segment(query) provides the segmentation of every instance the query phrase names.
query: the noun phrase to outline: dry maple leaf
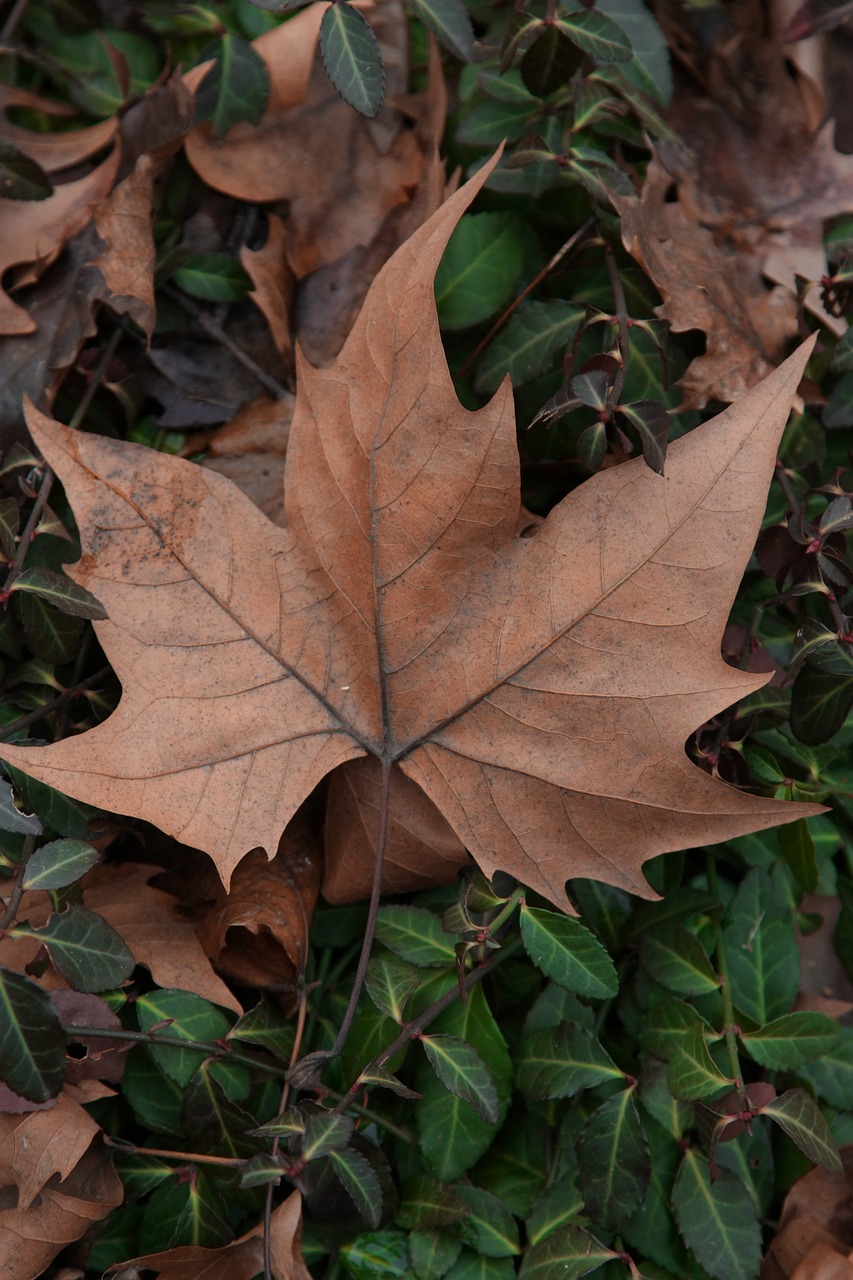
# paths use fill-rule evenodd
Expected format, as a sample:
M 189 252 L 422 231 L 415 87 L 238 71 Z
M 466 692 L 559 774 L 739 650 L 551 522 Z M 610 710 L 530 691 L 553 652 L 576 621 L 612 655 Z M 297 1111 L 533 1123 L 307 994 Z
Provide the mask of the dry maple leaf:
M 375 279 L 353 330 L 333 367 L 317 371 L 302 361 L 286 471 L 287 529 L 274 527 L 229 481 L 191 463 L 138 446 L 74 432 L 32 411 L 33 434 L 65 484 L 81 530 L 84 553 L 73 574 L 102 600 L 111 619 L 96 626 L 125 691 L 114 714 L 86 734 L 45 747 L 6 746 L 6 758 L 35 777 L 92 804 L 144 818 L 211 855 L 226 883 L 243 854 L 258 845 L 271 852 L 302 799 L 337 765 L 367 754 L 400 768 L 427 793 L 487 874 L 506 871 L 568 910 L 564 881 L 572 876 L 597 877 L 648 897 L 641 864 L 659 852 L 721 840 L 821 811 L 738 792 L 689 762 L 683 744 L 695 726 L 767 680 L 726 666 L 719 651 L 725 620 L 760 525 L 777 445 L 809 349 L 807 344 L 743 400 L 671 447 L 665 479 L 634 461 L 594 476 L 553 510 L 534 538 L 518 538 L 519 463 L 509 382 L 477 413 L 460 407 L 444 358 L 433 297 L 434 274 L 448 237 L 490 171 L 487 165 L 402 246 Z

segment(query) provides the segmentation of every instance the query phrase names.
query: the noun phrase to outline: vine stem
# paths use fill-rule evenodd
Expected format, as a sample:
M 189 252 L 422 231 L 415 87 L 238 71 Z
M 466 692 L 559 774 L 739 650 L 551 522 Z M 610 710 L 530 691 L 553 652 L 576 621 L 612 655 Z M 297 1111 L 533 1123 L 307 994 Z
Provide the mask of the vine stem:
M 26 835 L 23 844 L 23 858 L 16 870 L 15 882 L 13 887 L 4 912 L 0 918 L 0 936 L 2 936 L 15 919 L 24 892 L 23 875 L 24 868 L 35 850 L 36 835 Z
M 16 732 L 42 720 L 54 712 L 65 708 L 88 688 L 97 684 L 111 674 L 112 668 L 108 665 L 101 668 L 93 674 L 81 680 L 42 706 L 22 716 L 4 727 L 0 733 L 0 742 L 7 740 Z
M 315 1080 L 318 1069 L 339 1055 L 347 1039 L 364 983 L 368 963 L 372 949 L 381 894 L 388 826 L 390 788 L 392 764 L 389 760 L 382 760 L 380 791 L 379 823 L 373 881 L 361 952 L 346 1011 L 332 1048 L 328 1050 L 319 1050 L 307 1055 L 289 1069 L 287 1079 L 298 1088 L 307 1088 Z
M 104 1133 L 103 1138 L 105 1145 L 117 1151 L 132 1155 L 139 1155 L 178 1160 L 183 1163 L 206 1164 L 237 1168 L 242 1168 L 246 1163 L 246 1159 L 239 1157 L 226 1157 L 142 1146 L 138 1146 L 121 1141 L 117 1141 Z
M 619 332 L 618 341 L 620 353 L 620 364 L 612 387 L 611 396 L 613 405 L 617 405 L 625 382 L 630 341 L 629 333 L 627 305 L 623 286 L 612 248 L 606 244 L 605 251 L 605 258 L 614 298 L 614 303 Z
M 240 1063 L 271 1075 L 283 1076 L 286 1072 L 286 1068 L 220 1044 L 194 1041 L 175 1035 L 171 1036 L 123 1029 L 81 1025 L 62 1024 L 62 1031 L 72 1039 L 80 1040 L 84 1038 L 106 1039 L 199 1051 L 209 1057 Z
M 723 1032 L 733 1081 L 741 1102 L 742 1109 L 747 1109 L 749 1104 L 744 1088 L 737 1046 L 734 1013 L 729 972 L 722 934 L 722 928 L 718 919 L 716 923 L 716 962 L 721 981 L 721 991 L 723 1003 Z M 718 880 L 712 853 L 706 853 L 706 865 L 709 888 L 712 894 L 719 899 Z
M 263 1250 L 264 1280 L 273 1280 L 271 1248 L 271 1225 L 274 1184 L 270 1183 L 266 1189 L 263 1225 Z M 298 1059 L 306 1027 L 307 995 L 305 987 L 304 970 L 300 973 L 299 996 L 296 1031 L 289 1064 L 289 1068 L 293 1067 Z M 278 1115 L 282 1116 L 287 1107 L 291 1085 L 286 1078 L 282 1091 Z M 273 1158 L 278 1157 L 280 1146 L 280 1137 L 277 1133 L 273 1139 L 271 1154 Z

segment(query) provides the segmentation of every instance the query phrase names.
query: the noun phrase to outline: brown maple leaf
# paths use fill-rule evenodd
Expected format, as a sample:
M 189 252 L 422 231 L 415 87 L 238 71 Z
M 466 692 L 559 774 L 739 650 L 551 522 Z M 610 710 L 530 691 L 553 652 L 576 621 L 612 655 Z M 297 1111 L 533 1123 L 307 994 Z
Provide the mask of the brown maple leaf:
M 634 461 L 594 476 L 553 510 L 534 538 L 518 538 L 519 466 L 509 381 L 485 408 L 469 413 L 457 400 L 442 349 L 433 295 L 434 273 L 453 227 L 490 172 L 487 165 L 402 246 L 375 279 L 357 322 L 334 366 L 318 371 L 302 361 L 286 471 L 287 529 L 274 527 L 229 481 L 181 459 L 70 430 L 32 411 L 32 433 L 66 485 L 82 533 L 83 555 L 73 574 L 102 600 L 111 618 L 97 629 L 125 690 L 115 713 L 86 734 L 45 747 L 5 746 L 6 758 L 38 779 L 98 806 L 144 818 L 211 855 L 225 881 L 248 849 L 272 850 L 302 799 L 337 765 L 368 754 L 380 759 L 385 779 L 396 765 L 432 799 L 487 874 L 503 869 L 568 910 L 565 879 L 592 876 L 649 896 L 641 864 L 662 851 L 721 840 L 820 811 L 741 793 L 690 763 L 683 746 L 695 726 L 766 681 L 725 665 L 719 649 L 727 613 L 756 538 L 781 432 L 808 352 L 807 344 L 739 403 L 671 447 L 665 478 Z

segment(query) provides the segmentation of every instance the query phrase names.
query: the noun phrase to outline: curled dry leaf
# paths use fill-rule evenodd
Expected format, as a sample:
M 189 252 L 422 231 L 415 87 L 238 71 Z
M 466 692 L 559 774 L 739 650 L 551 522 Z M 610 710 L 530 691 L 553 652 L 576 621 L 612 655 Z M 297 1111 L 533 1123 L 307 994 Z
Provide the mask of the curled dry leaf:
M 155 252 L 151 214 L 156 165 L 149 155 L 141 155 L 129 175 L 106 197 L 95 205 L 93 211 L 97 232 L 106 245 L 93 261 L 103 274 L 108 293 L 108 304 L 120 314 L 129 314 L 150 340 L 156 318 L 154 295 L 154 274 Z
M 22 1116 L 0 1115 L 0 1185 L 5 1189 L 0 1212 L 0 1274 L 12 1280 L 37 1280 L 63 1246 L 77 1239 L 122 1202 L 122 1185 L 100 1140 L 100 1129 L 81 1105 L 61 1094 L 52 1108 Z
M 404 771 L 434 802 L 488 876 L 502 869 L 568 910 L 565 881 L 574 876 L 601 878 L 648 897 L 641 864 L 658 852 L 716 841 L 822 811 L 740 793 L 691 764 L 683 746 L 694 727 L 766 680 L 725 666 L 719 650 L 726 617 L 759 528 L 781 431 L 811 345 L 805 345 L 742 401 L 673 445 L 664 479 L 637 460 L 595 476 L 556 507 L 533 538 L 518 538 L 519 468 L 510 383 L 475 414 L 460 407 L 444 358 L 433 297 L 434 273 L 453 228 L 491 170 L 487 165 L 400 248 L 378 276 L 340 356 L 328 371 L 302 364 L 286 469 L 287 529 L 274 527 L 228 481 L 184 460 L 70 430 L 33 411 L 30 428 L 66 486 L 82 534 L 83 556 L 72 574 L 102 601 L 111 620 L 94 624 L 124 688 L 118 709 L 87 734 L 46 747 L 6 746 L 7 759 L 43 782 L 103 808 L 142 817 L 212 856 L 225 882 L 249 848 L 277 849 L 280 833 L 306 796 L 334 767 L 367 754 Z
M 293 276 L 287 261 L 285 224 L 276 214 L 268 214 L 268 235 L 264 246 L 258 250 L 241 249 L 240 260 L 252 281 L 254 288 L 250 296 L 267 320 L 273 340 L 282 355 L 289 363 L 292 357 L 292 336 L 290 322 L 290 312 L 293 294 Z
M 316 54 L 319 25 L 326 5 L 313 3 L 287 22 L 255 39 L 254 47 L 266 64 L 270 80 L 270 105 L 257 127 L 243 122 L 234 125 L 222 139 L 215 139 L 209 125 L 199 124 L 187 137 L 185 147 L 189 161 L 210 187 L 248 201 L 287 201 L 287 253 L 292 270 L 299 278 L 341 257 L 358 245 L 370 245 L 390 208 L 407 201 L 421 174 L 421 148 L 414 134 L 399 128 L 388 150 L 379 150 L 368 123 L 345 103 L 331 85 Z
M 253 1280 L 263 1268 L 262 1226 L 258 1226 L 231 1244 L 217 1249 L 207 1249 L 196 1246 L 185 1246 L 129 1260 L 110 1270 L 107 1280 L 135 1280 L 141 1269 L 156 1271 L 160 1280 Z M 301 1254 L 302 1197 L 295 1191 L 272 1214 L 270 1224 L 271 1265 L 274 1280 L 312 1280 Z

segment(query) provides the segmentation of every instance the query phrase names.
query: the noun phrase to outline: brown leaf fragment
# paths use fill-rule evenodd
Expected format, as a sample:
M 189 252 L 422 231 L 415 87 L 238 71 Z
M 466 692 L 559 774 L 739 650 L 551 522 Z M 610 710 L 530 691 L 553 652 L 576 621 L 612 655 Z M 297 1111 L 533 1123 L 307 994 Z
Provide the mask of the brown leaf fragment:
M 119 1082 L 123 1075 L 127 1052 L 135 1042 L 89 1036 L 84 1036 L 74 1042 L 69 1051 L 65 1085 L 77 1085 L 89 1080 Z M 121 1022 L 104 1000 L 94 995 L 68 990 L 55 990 L 51 994 L 51 1001 L 64 1027 L 97 1027 L 114 1031 L 121 1029 Z
M 102 915 L 121 935 L 138 963 L 147 967 L 158 987 L 177 988 L 195 993 L 212 1002 L 241 1013 L 242 1007 L 230 989 L 214 971 L 196 934 L 193 922 L 179 914 L 178 904 L 172 895 L 150 884 L 149 880 L 163 868 L 132 863 L 108 864 L 97 867 L 84 879 L 84 901 L 86 906 Z
M 287 261 L 285 225 L 279 216 L 268 214 L 268 235 L 264 246 L 258 250 L 242 249 L 240 255 L 241 262 L 253 282 L 254 289 L 250 296 L 266 319 L 275 344 L 282 355 L 289 363 L 292 358 L 292 336 L 290 322 L 290 311 L 293 294 L 293 276 Z
M 0 136 L 12 143 L 21 151 L 41 165 L 45 171 L 52 174 L 74 166 L 103 150 L 114 138 L 118 128 L 118 120 L 113 117 L 90 126 L 58 132 L 35 132 L 15 123 L 8 118 L 8 110 L 25 108 L 59 118 L 74 115 L 74 109 L 67 105 L 52 101 L 22 88 L 2 83 L 0 92 Z
M 156 165 L 149 155 L 141 155 L 131 173 L 111 193 L 92 208 L 98 235 L 105 241 L 105 247 L 93 262 L 101 270 L 108 290 L 107 300 L 112 309 L 121 314 L 127 314 L 139 325 L 150 342 L 156 318 L 154 295 L 154 274 L 155 252 L 151 214 Z
M 309 927 L 319 888 L 320 874 L 320 851 L 308 823 L 293 822 L 282 837 L 275 857 L 269 860 L 263 850 L 253 850 L 236 867 L 227 894 L 216 876 L 215 897 L 196 927 L 197 937 L 220 973 L 233 983 L 291 996 L 307 962 Z
M 346 344 L 331 369 L 300 368 L 286 472 L 287 529 L 276 528 L 228 481 L 182 459 L 67 429 L 32 410 L 31 429 L 62 480 L 76 512 L 84 552 L 72 575 L 102 600 L 110 620 L 94 624 L 124 689 L 117 711 L 86 734 L 45 747 L 5 746 L 8 761 L 75 797 L 145 819 L 212 856 L 225 883 L 250 848 L 276 849 L 282 831 L 305 797 L 336 766 L 368 754 L 402 769 L 434 802 L 487 875 L 504 870 L 568 910 L 565 881 L 574 876 L 601 878 L 648 897 L 641 864 L 656 853 L 720 840 L 822 811 L 741 793 L 691 764 L 683 746 L 695 727 L 767 679 L 726 666 L 719 651 L 726 619 L 760 524 L 781 433 L 811 345 L 805 345 L 737 404 L 673 444 L 663 478 L 638 459 L 594 476 L 552 510 L 534 538 L 517 538 L 520 482 L 511 386 L 474 414 L 460 407 L 444 357 L 434 303 L 433 276 L 450 234 L 489 172 L 487 165 L 406 242 L 377 276 Z
M 196 1246 L 185 1246 L 128 1260 L 107 1272 L 108 1280 L 135 1280 L 141 1270 L 155 1270 L 160 1280 L 253 1280 L 263 1268 L 262 1226 L 258 1226 L 231 1244 L 217 1249 L 207 1249 Z M 312 1280 L 301 1254 L 301 1194 L 295 1190 L 272 1214 L 270 1228 L 272 1274 L 275 1280 Z
M 824 1280 L 824 1271 L 814 1269 L 818 1261 L 833 1268 L 825 1273 L 832 1280 L 848 1280 L 847 1274 L 831 1256 L 846 1262 L 853 1246 L 853 1145 L 839 1148 L 845 1171 L 834 1174 L 822 1168 L 813 1169 L 795 1182 L 784 1201 L 777 1234 L 771 1243 L 762 1264 L 760 1280 Z
M 262 396 L 244 405 L 230 422 L 209 433 L 195 434 L 185 452 L 197 452 L 199 448 L 206 447 L 208 451 L 203 461 L 204 465 L 233 481 L 272 522 L 282 527 L 285 523 L 283 481 L 287 441 L 293 409 L 293 397 L 277 400 Z
M 820 924 L 807 935 L 798 930 L 797 938 L 800 957 L 800 990 L 797 997 L 796 1009 L 822 1012 L 833 1017 L 841 1017 L 853 1010 L 853 985 L 838 957 L 835 945 L 835 935 L 841 904 L 839 898 L 826 895 L 807 895 L 799 906 L 800 912 L 807 915 L 818 914 L 821 918 Z
M 330 782 L 325 828 L 325 868 L 322 895 L 333 904 L 355 901 L 369 896 L 375 862 L 379 825 L 379 767 L 374 759 L 365 758 L 349 762 L 334 772 Z M 453 881 L 470 860 L 459 838 L 429 799 L 402 771 L 394 771 L 390 796 L 383 881 L 383 893 L 403 893 Z
M 35 1113 L 23 1118 L 0 1116 L 0 1181 L 5 1189 L 0 1216 L 0 1276 L 5 1280 L 38 1280 L 62 1247 L 79 1238 L 123 1201 L 122 1185 L 100 1138 L 100 1130 L 78 1104 L 61 1095 L 52 1111 Z M 17 1187 L 17 1201 L 7 1205 L 6 1194 Z
M 43 201 L 33 202 L 0 199 L 0 273 L 17 263 L 38 263 L 40 271 L 56 257 L 62 246 L 90 221 L 89 205 L 108 194 L 118 169 L 119 153 L 115 148 L 104 161 L 85 176 L 57 187 L 52 195 Z M 32 333 L 36 324 L 26 310 L 17 305 L 4 291 L 0 290 L 0 336 Z

